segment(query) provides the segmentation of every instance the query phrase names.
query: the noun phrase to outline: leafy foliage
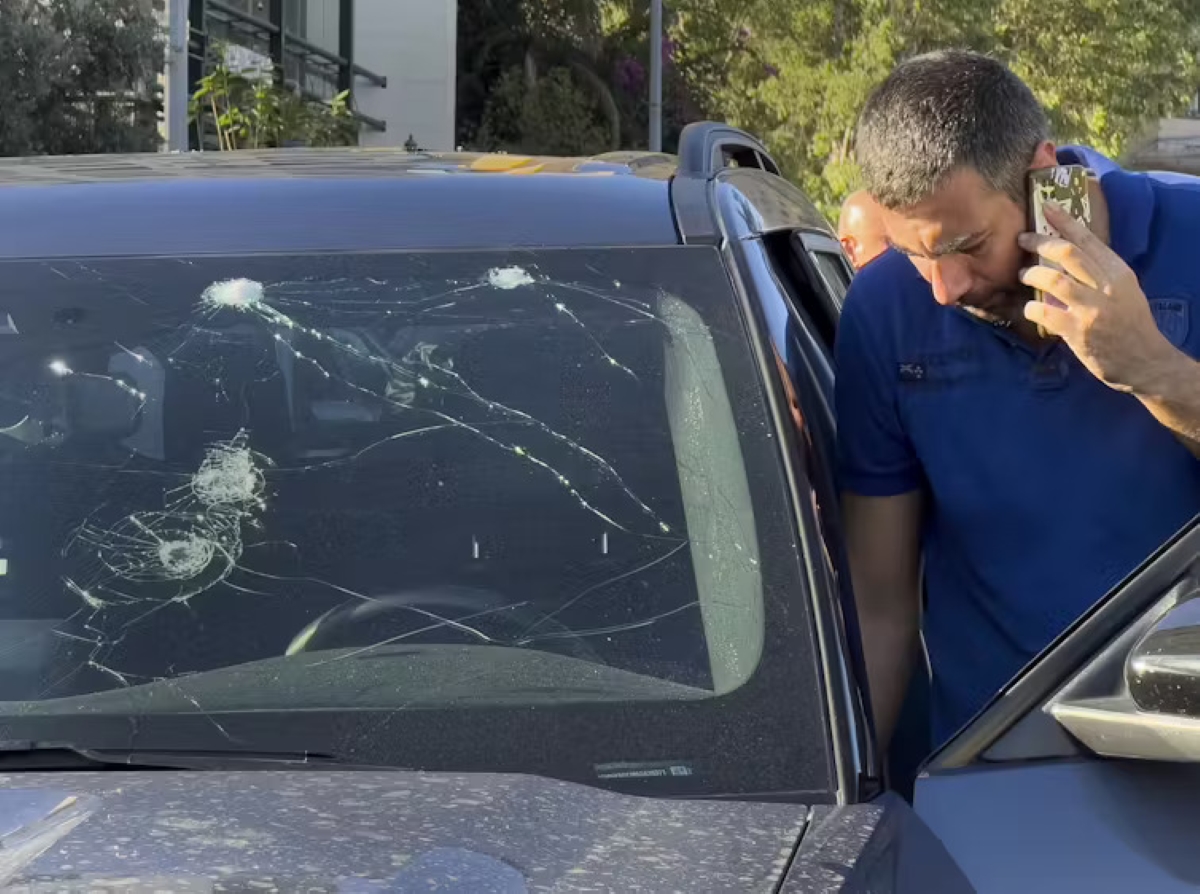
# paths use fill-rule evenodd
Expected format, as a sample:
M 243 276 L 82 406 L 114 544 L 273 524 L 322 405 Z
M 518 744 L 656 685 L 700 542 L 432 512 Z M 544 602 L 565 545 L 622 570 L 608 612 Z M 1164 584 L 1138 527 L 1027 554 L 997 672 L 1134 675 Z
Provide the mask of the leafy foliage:
M 990 52 L 1006 60 L 1030 85 L 1049 110 L 1059 139 L 1084 141 L 1119 156 L 1152 120 L 1184 110 L 1200 82 L 1200 4 L 1193 0 L 1009 0 L 783 0 L 676 0 L 673 34 L 682 49 L 678 61 L 690 88 L 706 97 L 712 113 L 763 137 L 787 172 L 829 210 L 854 184 L 857 173 L 851 156 L 853 129 L 859 109 L 872 87 L 902 58 L 939 47 L 964 46 Z
M 1039 94 L 1063 137 L 1086 140 L 1117 156 L 1139 137 L 1149 121 L 1183 112 L 1200 84 L 1200 4 L 1193 0 L 1143 0 L 1132 6 L 1118 0 L 1058 0 L 1048 5 L 1027 0 L 1007 0 L 995 11 L 995 32 L 1002 53 Z M 1038 21 L 1036 30 L 1020 23 Z
M 493 88 L 474 142 L 491 151 L 523 152 L 535 147 L 534 151 L 543 154 L 568 156 L 592 154 L 606 149 L 607 135 L 601 123 L 595 100 L 579 88 L 568 69 L 559 66 L 531 83 L 521 69 L 514 67 L 503 72 Z
M 190 104 L 191 119 L 203 133 L 214 132 L 221 150 L 272 148 L 298 144 L 315 147 L 353 145 L 357 144 L 357 124 L 349 108 L 347 92 L 340 93 L 328 104 L 308 99 L 283 84 L 272 69 L 235 70 L 228 66 L 223 48 L 217 47 L 207 73 L 199 82 Z
M 869 92 L 901 59 L 942 46 L 969 47 L 998 55 L 1029 83 L 1049 111 L 1058 140 L 1086 142 L 1116 157 L 1134 145 L 1150 122 L 1182 112 L 1200 85 L 1200 0 L 856 0 L 671 0 L 667 5 L 664 142 L 670 150 L 683 124 L 701 117 L 720 118 L 762 137 L 787 173 L 830 213 L 859 176 L 852 155 L 855 120 Z M 477 148 L 530 152 L 585 152 L 646 146 L 648 2 L 628 0 L 460 0 L 459 140 Z
M 559 152 L 590 154 L 617 149 L 645 147 L 647 138 L 648 5 L 642 0 L 459 0 L 457 142 L 472 148 L 542 154 Z M 668 57 L 664 80 L 664 141 L 669 147 L 688 117 L 697 116 Z
M 162 66 L 163 52 L 158 26 L 148 3 L 137 0 L 0 0 L 0 147 L 0 155 L 26 155 L 150 151 L 158 146 L 155 76 Z

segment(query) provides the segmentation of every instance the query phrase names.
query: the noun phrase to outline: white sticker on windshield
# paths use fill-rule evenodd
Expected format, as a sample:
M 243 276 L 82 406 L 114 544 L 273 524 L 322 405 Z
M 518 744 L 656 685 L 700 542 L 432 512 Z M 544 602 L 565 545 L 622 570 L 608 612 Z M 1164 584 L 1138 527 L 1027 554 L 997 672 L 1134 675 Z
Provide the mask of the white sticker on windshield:
M 691 762 L 618 762 L 598 765 L 594 768 L 598 779 L 646 778 L 686 778 L 694 775 L 694 769 Z

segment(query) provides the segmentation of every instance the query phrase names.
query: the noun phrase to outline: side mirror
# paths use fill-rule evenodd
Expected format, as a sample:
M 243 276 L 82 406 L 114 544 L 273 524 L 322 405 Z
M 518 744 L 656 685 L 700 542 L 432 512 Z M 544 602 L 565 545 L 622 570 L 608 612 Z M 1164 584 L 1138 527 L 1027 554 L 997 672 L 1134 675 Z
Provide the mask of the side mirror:
M 1152 586 L 1162 595 L 1149 609 L 1144 609 L 1132 620 L 1123 620 L 1119 631 L 1072 676 L 1042 709 L 1093 754 L 1107 757 L 1179 763 L 1200 763 L 1200 580 L 1187 575 L 1163 592 L 1159 583 Z
M 1200 719 L 1200 598 L 1192 598 L 1171 608 L 1153 625 L 1133 648 L 1126 662 L 1125 677 L 1130 696 L 1140 711 Z

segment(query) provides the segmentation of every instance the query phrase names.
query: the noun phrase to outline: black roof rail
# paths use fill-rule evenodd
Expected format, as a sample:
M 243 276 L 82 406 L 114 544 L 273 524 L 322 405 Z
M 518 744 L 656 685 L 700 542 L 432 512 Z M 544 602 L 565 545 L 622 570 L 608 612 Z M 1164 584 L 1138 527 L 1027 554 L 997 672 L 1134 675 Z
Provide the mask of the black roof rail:
M 708 195 L 709 183 L 721 170 L 731 167 L 759 169 L 775 175 L 781 175 L 779 167 L 760 142 L 746 132 L 718 122 L 702 121 L 686 125 L 680 135 L 676 175 L 671 182 L 671 198 L 678 230 L 684 244 L 719 243 L 720 233 Z
M 683 176 L 692 176 L 708 179 L 726 167 L 757 168 L 779 176 L 780 172 L 778 165 L 759 141 L 746 132 L 719 122 L 703 121 L 690 123 L 684 127 L 679 138 L 679 160 L 678 173 Z

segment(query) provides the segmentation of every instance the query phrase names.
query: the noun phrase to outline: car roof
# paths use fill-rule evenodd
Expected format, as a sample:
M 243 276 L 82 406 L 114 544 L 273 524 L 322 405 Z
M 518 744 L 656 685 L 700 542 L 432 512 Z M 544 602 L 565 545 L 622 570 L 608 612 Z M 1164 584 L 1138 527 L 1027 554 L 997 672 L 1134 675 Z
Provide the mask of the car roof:
M 177 153 L 0 159 L 0 258 L 32 258 L 319 251 L 365 251 L 464 248 L 677 245 L 679 241 L 667 187 L 676 163 L 669 155 L 626 152 L 583 158 L 555 158 L 473 153 L 413 154 L 397 150 L 352 148 Z
M 589 156 L 556 157 L 497 153 L 414 153 L 392 148 L 344 147 L 323 149 L 313 148 L 60 156 L 40 156 L 0 159 L 0 186 L 37 185 L 144 180 L 172 180 L 198 178 L 263 178 L 400 177 L 433 173 L 500 173 L 517 175 L 538 173 L 623 174 L 658 180 L 668 179 L 677 167 L 674 155 L 628 151 Z

